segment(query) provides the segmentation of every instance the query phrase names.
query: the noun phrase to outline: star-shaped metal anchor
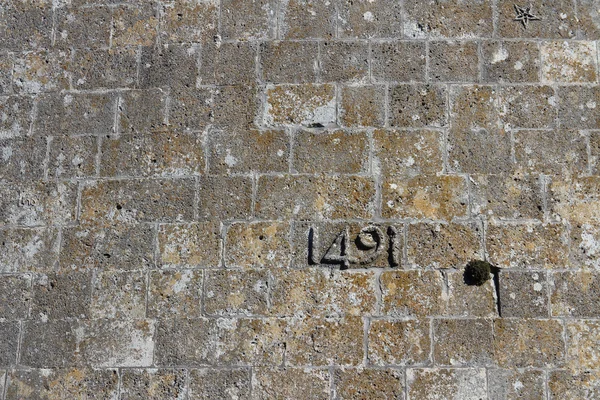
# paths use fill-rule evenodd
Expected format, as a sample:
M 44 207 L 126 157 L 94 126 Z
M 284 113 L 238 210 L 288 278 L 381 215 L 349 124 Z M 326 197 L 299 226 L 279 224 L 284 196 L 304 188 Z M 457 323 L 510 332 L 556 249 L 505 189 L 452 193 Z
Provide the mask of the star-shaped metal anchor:
M 529 22 L 532 21 L 540 20 L 542 19 L 538 17 L 531 13 L 531 6 L 527 7 L 523 7 L 517 6 L 515 3 L 514 8 L 517 15 L 514 19 L 514 21 L 518 21 L 522 23 L 524 28 L 526 29 Z

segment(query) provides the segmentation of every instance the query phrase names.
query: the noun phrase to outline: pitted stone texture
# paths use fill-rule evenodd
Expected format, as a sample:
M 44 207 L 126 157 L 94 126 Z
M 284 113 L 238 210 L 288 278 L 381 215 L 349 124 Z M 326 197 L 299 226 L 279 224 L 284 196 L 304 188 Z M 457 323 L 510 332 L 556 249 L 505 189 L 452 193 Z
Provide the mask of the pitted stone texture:
M 390 125 L 396 127 L 414 128 L 417 127 L 445 127 L 447 124 L 447 91 L 445 86 L 437 85 L 413 84 L 402 84 L 390 87 L 389 94 L 389 111 Z
M 509 0 L 500 0 L 497 5 L 498 13 L 498 22 L 497 29 L 500 36 L 507 38 L 516 38 L 567 39 L 575 37 L 577 24 L 575 2 L 568 0 L 534 0 L 526 5 L 531 7 L 530 12 L 542 20 L 534 21 L 530 21 L 525 30 L 522 24 L 515 21 L 516 13 L 514 7 L 514 2 Z
M 14 63 L 14 70 L 11 68 L 15 92 L 20 94 L 62 90 L 68 90 L 70 86 L 69 72 L 72 71 L 71 60 L 72 54 L 69 49 L 57 49 L 55 50 L 45 50 L 25 52 L 16 57 Z
M 204 286 L 204 306 L 205 312 L 209 315 L 263 315 L 267 313 L 269 298 L 269 277 L 265 271 L 256 271 L 248 270 L 240 271 L 218 270 L 207 270 L 205 273 Z
M 429 78 L 433 81 L 438 82 L 442 81 L 447 82 L 476 82 L 478 79 L 478 67 L 479 63 L 477 42 L 472 41 L 458 42 L 432 41 L 429 45 L 429 67 L 428 72 Z
M 584 270 L 577 272 L 559 272 L 552 274 L 552 279 L 550 283 L 551 293 L 550 299 L 552 316 L 564 316 L 584 318 L 597 318 L 600 313 L 598 292 L 600 292 L 600 278 L 597 272 Z
M 290 226 L 288 223 L 268 222 L 260 222 L 242 223 L 233 223 L 228 229 L 225 239 L 225 252 L 224 259 L 226 267 L 233 268 L 286 267 L 289 263 L 289 243 Z
M 120 398 L 130 400 L 140 400 L 144 399 L 151 400 L 157 400 L 165 398 L 171 398 L 175 400 L 183 400 L 186 392 L 185 383 L 186 375 L 185 370 L 179 369 L 126 369 L 121 372 Z
M 187 399 L 192 400 L 210 399 L 214 398 L 224 399 L 229 398 L 243 400 L 250 399 L 251 385 L 250 370 L 241 368 L 237 369 L 215 369 L 205 368 L 203 369 L 194 369 L 189 372 L 189 386 Z
M 15 228 L 0 230 L 0 271 L 4 273 L 27 272 L 45 272 L 53 270 L 58 258 L 59 248 L 58 228 Z
M 278 26 L 280 38 L 288 39 L 331 38 L 335 36 L 337 15 L 336 5 L 336 1 L 304 0 L 286 0 L 279 3 L 279 19 Z
M 492 0 L 480 0 L 465 2 L 458 0 L 453 0 L 441 2 L 431 1 L 409 0 L 405 3 L 406 22 L 404 28 L 404 35 L 408 38 L 469 38 L 490 37 L 492 34 L 493 20 Z
M 501 367 L 523 368 L 528 367 L 559 367 L 563 365 L 565 360 L 565 343 L 562 335 L 563 327 L 561 322 L 557 320 L 525 319 L 496 319 L 494 323 L 494 351 L 497 363 Z
M 137 61 L 139 57 L 139 50 L 137 47 L 125 48 L 127 47 L 114 50 L 94 49 L 81 49 L 75 50 L 73 57 L 73 62 L 71 67 L 72 83 L 74 88 L 79 90 L 94 89 L 131 88 L 136 84 L 137 76 Z
M 426 369 L 407 369 L 407 384 L 408 398 L 412 399 L 435 400 L 439 398 L 458 400 L 479 400 L 486 397 L 486 376 L 485 369 L 477 368 L 451 369 L 435 368 L 430 368 Z
M 510 82 L 538 82 L 541 66 L 540 51 L 538 45 L 533 42 L 525 41 L 519 42 L 495 40 L 481 43 L 482 55 L 482 77 L 484 82 L 497 82 L 501 83 Z
M 368 80 L 369 76 L 369 50 L 368 43 L 363 41 L 349 42 L 331 42 L 327 41 L 322 43 L 319 49 L 320 61 L 320 76 L 323 81 L 330 82 L 334 81 L 339 82 L 364 82 Z
M 277 2 L 273 0 L 259 0 L 251 2 L 246 2 L 238 0 L 225 0 L 221 5 L 220 22 L 221 20 L 220 33 L 224 39 L 237 39 L 241 40 L 264 39 L 272 39 L 275 35 Z M 218 6 L 218 2 L 214 2 L 214 6 Z
M 179 315 L 184 315 L 188 318 L 198 318 L 202 316 L 202 293 L 203 275 L 202 271 L 192 270 L 165 270 L 161 271 L 151 271 L 149 274 L 149 284 L 146 311 L 147 317 L 154 318 L 160 317 L 164 318 L 175 317 Z
M 189 268 L 216 267 L 220 266 L 220 257 L 222 245 L 220 235 L 220 225 L 216 222 L 200 222 L 200 223 L 169 225 L 160 225 L 158 234 L 159 260 L 161 268 Z
M 464 268 L 457 271 L 450 271 L 446 272 L 448 284 L 448 304 L 444 314 L 449 316 L 464 317 L 476 317 L 487 318 L 497 316 L 496 291 L 492 278 L 481 286 L 468 285 L 465 281 Z
M 501 309 L 500 310 L 502 317 L 532 318 L 545 318 L 549 317 L 548 297 L 548 286 L 545 273 L 541 272 L 519 272 L 507 270 L 503 270 L 499 272 L 500 289 L 499 287 Z
M 7 386 L 6 399 L 20 399 L 24 398 L 37 399 L 58 399 L 83 397 L 89 399 L 116 398 L 119 391 L 119 377 L 117 369 L 94 369 L 87 367 L 77 367 L 79 368 L 43 369 L 15 370 L 11 371 L 7 378 Z M 132 399 L 125 394 L 123 398 Z
M 9 321 L 27 319 L 29 312 L 29 305 L 31 304 L 32 296 L 31 283 L 33 278 L 28 274 L 18 274 L 14 275 L 0 275 L 0 318 Z
M 548 380 L 549 395 L 552 400 L 564 399 L 567 400 L 572 400 L 588 398 L 594 398 L 600 396 L 600 374 L 595 371 L 589 371 L 575 372 L 568 370 L 557 370 L 550 373 Z
M 488 320 L 480 319 L 435 319 L 433 323 L 434 348 L 433 355 L 436 365 L 459 366 L 484 366 L 493 364 L 494 360 L 493 337 L 492 323 Z
M 341 98 L 338 108 L 338 116 L 339 122 L 342 126 L 351 127 L 365 127 L 372 126 L 379 127 L 385 125 L 385 87 L 381 85 L 357 86 L 350 85 L 346 86 L 342 86 L 340 94 Z
M 396 271 L 384 272 L 381 276 L 382 304 L 382 314 L 395 317 L 412 316 L 426 316 L 438 314 L 442 312 L 444 305 L 442 294 L 443 279 L 442 274 L 438 271 L 430 271 L 413 270 L 409 271 Z
M 335 392 L 338 399 L 375 398 L 380 398 L 404 400 L 404 373 L 398 369 L 379 369 L 359 368 L 355 369 L 345 368 L 343 369 L 336 369 L 333 374 L 333 379 L 335 386 Z
M 303 85 L 290 85 L 268 86 L 266 92 L 266 108 L 263 122 L 268 126 L 295 125 L 311 126 L 315 125 L 327 126 L 336 122 L 336 109 L 335 88 L 330 84 L 319 85 L 311 84 Z
M 490 400 L 503 400 L 509 398 L 519 398 L 531 400 L 541 400 L 545 399 L 545 380 L 543 371 L 527 370 L 522 371 L 498 369 L 488 369 L 487 377 L 488 381 L 488 394 Z
M 569 42 L 561 41 L 559 42 L 550 42 L 544 43 L 541 47 L 541 52 L 543 60 L 542 71 L 542 80 L 548 82 L 560 82 L 564 83 L 587 82 L 597 82 L 597 52 L 595 42 Z
M 426 58 L 425 43 L 421 42 L 401 41 L 393 41 L 388 42 L 380 42 L 372 44 L 371 57 L 372 76 L 375 81 L 393 81 L 397 82 L 424 81 L 426 72 Z
M 407 366 L 428 364 L 431 356 L 430 354 L 431 344 L 429 335 L 430 325 L 429 321 L 425 319 L 419 319 L 415 320 L 371 320 L 368 333 L 368 359 L 370 364 L 383 366 L 388 365 Z
M 402 11 L 401 4 L 397 3 L 390 4 L 384 1 L 377 1 L 361 0 L 357 1 L 345 0 L 337 0 L 338 6 L 338 35 L 342 38 L 398 38 L 402 36 Z
M 52 138 L 49 144 L 50 149 L 49 154 L 48 177 L 69 178 L 90 177 L 96 175 L 97 138 L 93 136 L 60 136 Z
M 325 369 L 291 368 L 259 368 L 254 371 L 252 380 L 253 382 L 253 393 L 251 398 L 256 400 L 265 398 L 280 399 L 294 398 L 300 392 L 303 398 L 309 400 L 326 400 L 330 398 L 329 390 L 330 391 L 329 372 Z
M 92 282 L 92 295 L 90 307 L 90 315 L 94 318 L 125 318 L 140 319 L 146 316 L 146 297 L 147 289 L 146 272 L 114 271 L 97 273 Z
M 600 357 L 598 346 L 600 339 L 600 324 L 595 321 L 570 321 L 566 323 L 567 361 L 567 366 L 572 370 L 577 371 L 592 370 L 597 369 L 599 363 Z
M 308 83 L 316 81 L 317 58 L 319 53 L 318 44 L 314 42 L 305 42 L 279 41 L 277 42 L 266 42 L 261 45 L 259 55 L 263 66 L 262 70 L 263 78 L 266 82 L 279 83 Z

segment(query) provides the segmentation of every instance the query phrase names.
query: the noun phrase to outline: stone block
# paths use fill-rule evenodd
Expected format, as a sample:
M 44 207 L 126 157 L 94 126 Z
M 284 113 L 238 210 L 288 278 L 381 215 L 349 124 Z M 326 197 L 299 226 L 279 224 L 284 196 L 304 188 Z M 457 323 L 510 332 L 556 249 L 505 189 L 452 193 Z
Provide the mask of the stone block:
M 85 222 L 101 224 L 147 222 L 179 222 L 192 220 L 194 208 L 194 179 L 167 180 L 161 179 L 159 180 L 131 180 L 91 181 L 83 187 L 81 197 L 81 220 Z
M 55 50 L 48 50 L 30 51 L 22 53 L 15 57 L 14 66 L 12 70 L 12 78 L 15 92 L 22 94 L 36 93 L 49 91 L 66 90 L 70 89 L 70 75 L 72 58 L 72 54 L 70 50 L 57 49 Z
M 486 384 L 486 370 L 482 368 L 464 368 L 456 369 L 434 368 L 427 368 L 425 369 L 408 369 L 406 373 L 407 378 L 407 391 L 409 399 L 434 400 L 439 398 L 450 399 L 473 400 L 479 400 L 487 397 Z
M 266 271 L 246 270 L 241 271 L 233 270 L 208 270 L 205 272 L 204 287 L 204 308 L 206 313 L 210 315 L 264 315 L 268 313 L 270 284 L 268 275 Z
M 294 136 L 292 167 L 295 172 L 314 174 L 323 173 L 336 174 L 349 174 L 365 172 L 369 169 L 369 142 L 366 132 L 358 132 L 339 130 L 316 132 L 308 130 L 299 130 Z
M 38 320 L 32 320 L 23 322 L 22 330 L 23 328 L 20 350 L 20 365 L 37 368 L 52 368 L 72 366 L 77 365 L 79 357 L 76 353 L 80 337 L 77 331 L 79 323 L 74 320 L 57 320 L 53 319 L 46 322 Z
M 229 129 L 246 129 L 255 127 L 255 123 L 259 118 L 259 108 L 262 107 L 262 97 L 258 87 L 254 85 L 246 86 L 239 85 L 235 86 L 221 86 L 214 90 L 212 116 L 215 127 Z
M 600 357 L 600 353 L 598 345 L 600 342 L 600 324 L 596 321 L 584 320 L 578 321 L 566 321 L 567 364 L 571 371 L 597 370 Z
M 497 175 L 475 174 L 471 175 L 469 180 L 471 199 L 471 212 L 476 215 L 486 215 L 491 218 L 506 219 L 533 219 L 542 220 L 544 215 L 544 200 L 543 183 L 538 176 L 515 173 L 511 175 L 502 174 Z
M 74 331 L 77 341 L 78 348 L 85 363 L 97 367 L 148 367 L 153 364 L 154 346 L 156 324 L 155 320 L 143 319 L 115 320 L 111 319 L 98 319 L 83 322 L 81 327 Z M 83 339 L 79 336 L 83 329 Z M 75 354 L 79 354 L 76 349 Z
M 409 266 L 424 268 L 430 267 L 435 268 L 460 268 L 467 264 L 470 260 L 482 258 L 481 242 L 482 230 L 477 224 L 462 224 L 418 223 L 408 225 L 407 240 L 407 260 Z
M 77 197 L 77 182 L 48 182 L 36 181 L 28 182 L 24 177 L 25 183 L 10 183 L 0 184 L 1 191 L 0 196 L 0 225 L 18 225 L 31 227 L 45 225 L 62 225 L 67 224 L 75 220 Z
M 382 127 L 385 123 L 385 87 L 372 85 L 370 86 L 344 86 L 341 87 L 341 99 L 338 108 L 338 120 L 342 126 L 351 127 Z
M 288 85 L 268 86 L 266 90 L 266 107 L 263 119 L 263 123 L 268 126 L 278 126 L 301 125 L 309 127 L 316 126 L 326 126 L 335 124 L 336 120 L 336 103 L 335 88 L 330 84 L 316 85 L 318 84 L 306 84 L 302 85 Z
M 549 318 L 548 292 L 548 286 L 546 276 L 543 272 L 521 272 L 503 270 L 499 272 L 499 294 L 500 312 L 502 317 L 531 318 Z
M 486 319 L 435 319 L 433 322 L 433 339 L 434 344 L 433 357 L 436 365 L 445 366 L 484 366 L 494 364 L 494 352 L 492 323 Z
M 94 6 L 90 7 L 65 7 L 57 8 L 55 17 L 56 21 L 55 33 L 57 46 L 67 48 L 91 48 L 108 47 L 110 43 L 112 13 L 110 8 L 99 6 Z
M 433 130 L 395 130 L 376 130 L 373 135 L 374 139 L 374 155 L 378 161 L 378 166 L 384 177 L 394 177 L 401 175 L 408 178 L 420 175 L 433 175 L 443 170 L 442 140 L 441 133 Z
M 336 33 L 337 10 L 335 1 L 305 0 L 288 0 L 279 3 L 278 36 L 284 39 L 302 39 L 319 38 L 330 39 L 334 37 Z
M 131 88 L 135 86 L 137 82 L 137 78 L 139 51 L 139 47 L 123 47 L 109 50 L 101 49 L 79 49 L 74 51 L 73 60 L 70 69 L 72 76 L 72 84 L 74 89 L 79 90 L 95 90 L 119 88 Z
M 122 224 L 114 226 L 102 227 L 91 225 L 85 225 L 66 227 L 62 230 L 62 239 L 59 264 L 60 271 L 77 270 L 89 270 L 93 269 L 106 270 L 146 270 L 154 266 L 155 261 L 154 252 L 155 228 L 149 225 L 129 225 Z
M 464 269 L 462 268 L 457 271 L 449 271 L 445 272 L 446 277 L 448 284 L 448 300 L 447 307 L 444 313 L 446 315 L 460 317 L 471 317 L 488 318 L 498 316 L 496 292 L 492 278 L 481 286 L 468 285 L 465 281 Z
M 131 176 L 137 177 L 156 176 L 189 176 L 198 175 L 204 172 L 205 166 L 204 150 L 202 140 L 196 133 L 180 132 L 169 130 L 161 130 L 136 134 L 108 135 L 102 140 L 100 154 L 100 176 L 116 177 Z
M 424 82 L 426 74 L 426 54 L 424 42 L 410 41 L 391 41 L 387 42 L 372 43 L 371 58 L 372 78 L 377 82 Z
M 35 50 L 50 47 L 52 41 L 53 29 L 53 10 L 51 2 L 45 1 L 11 1 L 3 3 L 2 16 L 2 22 L 0 25 L 0 47 L 12 50 Z
M 164 270 L 162 271 L 151 271 L 149 274 L 149 285 L 147 305 L 147 316 L 151 318 L 176 318 L 177 316 L 189 318 L 200 318 L 202 315 L 202 296 L 203 272 L 196 270 Z
M 299 176 L 285 175 L 259 177 L 255 209 L 257 218 L 276 219 L 286 218 L 319 220 L 320 219 L 369 218 L 373 215 L 375 189 L 373 181 L 369 178 L 357 176 Z
M 37 276 L 33 281 L 31 314 L 32 318 L 39 319 L 46 321 L 50 319 L 86 318 L 90 316 L 92 285 L 92 274 L 88 272 L 67 272 L 63 273 L 50 273 Z
M 0 182 L 28 182 L 42 180 L 44 176 L 45 163 L 47 147 L 47 140 L 43 137 L 24 136 L 7 139 L 0 139 L 0 150 L 3 156 L 0 159 Z
M 168 123 L 175 131 L 204 131 L 213 120 L 213 91 L 206 88 L 196 88 L 192 87 L 178 88 L 170 92 L 168 99 L 168 106 L 167 110 L 168 116 Z
M 29 309 L 32 298 L 32 292 L 31 287 L 32 277 L 28 274 L 19 274 L 17 275 L 0 275 L 0 318 L 5 321 L 19 320 L 26 319 L 29 315 Z
M 139 319 L 146 317 L 147 289 L 147 281 L 146 272 L 142 271 L 102 271 L 94 275 L 92 282 L 92 291 L 90 309 L 90 316 L 93 318 L 101 318 L 122 319 L 126 318 Z
M 559 108 L 559 119 L 561 127 L 572 129 L 580 128 L 585 129 L 600 129 L 600 114 L 597 109 L 600 104 L 600 87 L 594 85 L 590 86 L 568 85 L 570 86 L 561 86 L 558 88 Z
M 489 0 L 480 0 L 465 2 L 458 0 L 439 2 L 433 1 L 407 0 L 404 6 L 406 15 L 404 30 L 405 37 L 412 39 L 429 37 L 434 38 L 455 38 L 466 39 L 488 37 L 492 36 L 493 20 L 493 2 Z
M 49 93 L 38 98 L 36 118 L 33 127 L 33 133 L 37 135 L 80 135 L 84 134 L 95 135 L 109 134 L 113 132 L 116 108 L 116 99 L 115 95 L 107 93 Z
M 189 379 L 188 400 L 220 399 L 226 399 L 228 398 L 242 400 L 247 400 L 251 399 L 251 375 L 250 370 L 241 368 L 233 369 L 212 369 L 205 368 L 201 369 L 192 369 L 189 373 Z
M 498 92 L 500 104 L 502 104 L 502 110 L 500 114 L 503 123 L 506 128 L 528 128 L 537 129 L 552 128 L 555 124 L 557 113 L 557 101 L 554 89 L 549 86 L 505 86 L 500 88 Z
M 366 82 L 369 78 L 369 61 L 370 57 L 368 43 L 361 41 L 326 41 L 321 43 L 319 51 L 319 64 L 320 80 L 327 82 Z
M 500 0 L 497 5 L 497 34 L 502 37 L 509 38 L 519 38 L 564 39 L 574 38 L 576 34 L 577 22 L 575 2 L 568 0 L 535 0 L 527 4 L 531 8 L 530 13 L 541 19 L 528 22 L 526 29 L 520 21 L 515 21 L 516 14 L 514 6 L 514 2 L 507 0 Z
M 600 131 L 590 131 L 589 134 L 589 146 L 590 150 L 589 161 L 591 172 L 594 175 L 600 175 Z M 572 158 L 572 156 L 568 158 Z
M 95 176 L 96 172 L 97 138 L 93 136 L 58 136 L 51 139 L 49 144 L 48 177 L 53 178 L 82 178 Z
M 14 370 L 7 375 L 7 386 L 6 399 L 62 399 L 73 398 L 100 399 L 116 399 L 119 391 L 119 375 L 117 369 L 94 369 L 86 367 L 73 368 Z M 122 397 L 130 399 L 132 397 Z
M 184 398 L 186 391 L 186 371 L 182 369 L 126 369 L 121 371 L 120 399 L 127 400 L 158 400 L 166 398 L 170 398 L 179 400 Z
M 201 222 L 197 223 L 180 225 L 160 225 L 158 235 L 159 265 L 164 268 L 194 268 L 211 267 L 215 268 L 221 265 L 220 261 L 222 242 L 220 236 L 221 229 L 219 223 L 215 222 Z
M 404 400 L 404 374 L 401 370 L 395 369 L 382 369 L 360 368 L 355 369 L 347 368 L 342 369 L 335 369 L 333 373 L 333 379 L 335 387 L 335 399 L 379 398 Z
M 600 25 L 597 20 L 600 16 L 600 11 L 597 2 L 594 0 L 578 0 L 577 3 L 578 31 L 578 37 L 587 40 L 600 40 Z
M 568 240 L 565 227 L 561 225 L 529 225 L 499 225 L 491 224 L 486 228 L 486 247 L 489 257 L 489 261 L 493 264 L 505 268 L 563 268 L 568 265 Z
M 542 81 L 552 83 L 567 83 L 588 82 L 595 83 L 598 77 L 597 68 L 597 60 L 598 56 L 595 42 L 581 41 L 552 41 L 541 44 L 542 63 Z
M 32 98 L 17 96 L 2 96 L 0 99 L 0 110 L 2 117 L 0 120 L 0 137 L 7 139 L 20 136 L 24 136 L 29 133 L 32 123 L 32 118 L 31 116 L 34 102 Z
M 350 0 L 338 0 L 338 34 L 340 38 L 398 38 L 402 36 L 402 9 L 401 4 L 397 3 L 374 2 L 367 0 L 352 1 Z
M 5 367 L 10 367 L 16 365 L 17 356 L 17 352 L 19 341 L 19 336 L 20 328 L 18 322 L 0 322 L 0 335 L 2 338 L 0 345 L 0 366 Z
M 290 247 L 289 241 L 290 227 L 289 223 L 267 222 L 252 222 L 248 223 L 240 222 L 235 222 L 227 230 L 225 238 L 225 249 L 224 256 L 225 266 L 229 268 L 249 268 L 272 267 L 284 267 L 289 265 L 290 259 L 289 253 Z
M 126 91 L 121 93 L 118 101 L 118 119 L 117 128 L 119 133 L 145 133 L 149 131 L 160 130 L 166 123 L 166 103 L 167 97 L 161 89 L 149 89 L 147 90 L 138 90 Z
M 278 399 L 283 399 L 292 398 L 301 393 L 304 400 L 326 400 L 330 398 L 330 377 L 328 371 L 324 369 L 302 368 L 257 368 L 253 372 L 252 383 L 252 399 L 259 399 L 265 398 Z
M 286 343 L 291 339 L 286 331 L 286 321 L 278 319 L 220 318 L 216 322 L 216 334 L 211 348 L 215 349 L 216 364 L 222 366 L 245 366 L 252 365 L 253 367 L 283 365 L 286 352 Z
M 138 78 L 140 88 L 145 89 L 160 87 L 182 87 L 191 88 L 195 87 L 198 72 L 198 68 L 201 51 L 199 44 L 182 44 L 170 43 L 160 46 L 148 46 L 142 47 L 141 52 L 140 65 Z M 197 7 L 203 7 L 202 2 Z M 177 73 L 173 73 L 176 69 Z
M 401 84 L 389 88 L 389 122 L 391 126 L 396 127 L 412 128 L 423 127 L 445 127 L 447 124 L 447 91 L 445 86 L 437 85 L 413 84 Z
M 272 39 L 276 35 L 277 17 L 277 3 L 273 0 L 261 0 L 250 2 L 246 2 L 239 0 L 226 0 L 221 3 L 220 22 L 220 33 L 223 39 L 253 40 L 262 39 Z
M 425 319 L 418 319 L 416 320 L 371 320 L 368 329 L 368 363 L 378 366 L 384 366 L 391 365 L 400 366 L 425 365 L 429 363 L 431 358 L 430 322 Z
M 262 76 L 264 81 L 275 83 L 308 83 L 316 81 L 319 50 L 317 42 L 306 42 L 276 41 L 274 42 L 262 42 L 259 51 L 259 55 L 261 62 Z
M 56 262 L 58 255 L 58 248 L 59 244 L 58 229 L 54 228 L 11 228 L 0 230 L 0 272 L 4 273 L 27 272 L 44 272 L 52 270 Z
M 214 338 L 216 325 L 214 320 L 185 318 L 185 316 L 181 315 L 174 318 L 163 319 L 159 321 L 156 329 L 155 344 L 155 352 L 154 365 L 167 367 L 182 366 L 191 367 L 209 364 L 214 360 Z
M 135 46 L 152 46 L 156 41 L 159 24 L 159 15 L 156 4 L 140 2 L 140 4 L 135 6 L 126 5 L 114 8 L 112 18 L 112 31 L 111 38 L 112 46 L 118 47 Z
M 231 130 L 223 130 L 211 130 L 208 135 L 209 159 L 209 172 L 217 174 L 246 173 L 257 172 L 261 173 L 280 172 L 289 172 L 290 139 L 287 133 L 283 130 L 272 129 L 266 130 L 247 129 Z
M 15 57 L 13 53 L 2 51 L 0 54 L 0 95 L 7 95 L 13 93 L 13 78 L 15 62 Z
M 484 82 L 496 83 L 523 82 L 538 82 L 540 79 L 541 57 L 539 48 L 537 43 L 526 41 L 510 41 L 494 40 L 481 43 L 482 71 L 482 78 Z
M 449 221 L 456 217 L 466 216 L 468 205 L 466 180 L 462 177 L 454 175 L 421 175 L 408 179 L 400 174 L 384 179 L 382 190 L 382 215 L 386 218 L 415 218 L 420 219 L 424 218 Z
M 161 4 L 159 18 L 161 20 L 159 36 L 165 39 L 165 42 L 172 42 L 176 43 L 181 42 L 204 43 L 212 41 L 217 34 L 218 30 L 219 8 L 219 2 L 215 0 L 204 0 L 200 1 L 190 0 L 174 0 Z
M 550 299 L 552 316 L 559 316 L 581 318 L 597 318 L 600 313 L 600 278 L 598 273 L 590 271 L 581 271 L 577 272 L 556 272 L 551 277 L 550 286 L 551 294 Z
M 488 392 L 490 400 L 502 400 L 510 398 L 519 398 L 531 400 L 545 400 L 545 375 L 543 371 L 529 370 L 525 370 L 521 371 L 517 370 L 499 369 L 488 369 Z
M 202 47 L 198 80 L 198 83 L 204 85 L 233 85 L 238 84 L 249 85 L 255 82 L 257 78 L 256 73 L 256 66 L 257 50 L 255 45 L 247 42 L 219 42 L 215 43 L 208 43 Z
M 577 267 L 591 268 L 593 270 L 598 270 L 600 266 L 600 253 L 599 249 L 600 237 L 600 226 L 595 223 L 575 223 L 571 225 L 570 234 L 570 266 Z
M 560 129 L 538 131 L 520 130 L 513 133 L 516 163 L 520 170 L 526 173 L 567 176 L 587 174 L 588 165 L 588 155 L 585 135 L 580 131 L 562 128 Z M 592 146 L 592 154 L 594 154 L 593 145 Z
M 438 271 L 407 270 L 405 271 L 387 271 L 382 273 L 380 279 L 381 293 L 381 314 L 396 317 L 414 316 L 421 317 L 439 315 L 443 310 L 445 301 L 442 297 L 443 283 L 443 275 Z
M 548 201 L 551 217 L 559 221 L 564 218 L 568 219 L 573 224 L 584 224 L 589 223 L 594 224 L 600 220 L 600 210 L 597 205 L 600 203 L 600 179 L 596 176 L 589 176 L 576 179 L 568 179 L 564 180 L 558 179 L 549 182 L 548 187 L 549 196 Z
M 567 370 L 557 370 L 549 373 L 548 381 L 549 399 L 554 400 L 565 400 L 592 399 L 600 396 L 600 374 L 596 371 L 585 371 L 579 372 Z
M 563 329 L 561 321 L 553 320 L 521 319 L 496 319 L 494 323 L 494 351 L 497 364 L 502 367 L 521 368 L 529 367 L 544 368 L 559 367 L 564 364 L 565 356 L 565 343 L 562 335 Z
M 217 220 L 248 219 L 252 213 L 252 182 L 251 178 L 238 176 L 234 177 L 212 176 L 204 176 L 199 179 L 198 199 L 198 218 L 201 220 Z
M 270 292 L 271 314 L 284 317 L 299 316 L 332 317 L 348 315 L 355 316 L 374 314 L 376 305 L 375 283 L 375 275 L 370 272 L 361 272 L 331 271 L 324 269 L 315 269 L 311 268 L 296 270 L 280 269 L 272 271 L 272 280 L 270 284 Z
M 330 365 L 349 366 L 357 366 L 363 362 L 364 355 L 363 342 L 364 326 L 363 319 L 359 316 L 349 316 L 339 319 L 320 319 L 316 318 L 294 319 L 287 320 L 286 329 L 286 351 L 285 356 L 286 364 L 293 366 L 326 366 Z
M 479 77 L 479 65 L 478 44 L 473 41 L 432 41 L 429 45 L 429 63 L 427 72 L 430 80 L 437 82 L 477 82 Z

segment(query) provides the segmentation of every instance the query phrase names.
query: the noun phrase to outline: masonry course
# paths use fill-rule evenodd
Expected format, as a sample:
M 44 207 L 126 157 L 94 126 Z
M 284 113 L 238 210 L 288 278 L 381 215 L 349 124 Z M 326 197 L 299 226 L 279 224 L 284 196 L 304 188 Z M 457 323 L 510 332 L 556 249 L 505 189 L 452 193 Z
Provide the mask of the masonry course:
M 456 399 L 600 399 L 600 92 L 600 5 L 594 0 L 533 1 L 523 5 L 537 18 L 521 24 L 513 0 L 328 0 L 4 0 L 0 10 L 0 399 Z M 471 260 L 487 260 L 497 268 L 481 286 L 466 284 L 463 268 Z

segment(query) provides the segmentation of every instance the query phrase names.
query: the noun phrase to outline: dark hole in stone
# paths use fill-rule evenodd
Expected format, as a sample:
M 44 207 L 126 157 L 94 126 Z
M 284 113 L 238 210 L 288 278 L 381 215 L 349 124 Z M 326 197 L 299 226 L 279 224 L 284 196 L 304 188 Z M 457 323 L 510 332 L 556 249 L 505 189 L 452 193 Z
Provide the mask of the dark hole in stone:
M 312 123 L 307 126 L 310 128 L 324 128 L 324 125 L 320 123 Z
M 464 282 L 468 285 L 473 285 L 480 286 L 490 279 L 490 275 L 492 272 L 493 266 L 489 262 L 481 260 L 471 260 L 467 265 L 464 272 Z
M 121 210 L 122 208 L 123 207 L 119 204 L 116 205 L 117 210 Z

